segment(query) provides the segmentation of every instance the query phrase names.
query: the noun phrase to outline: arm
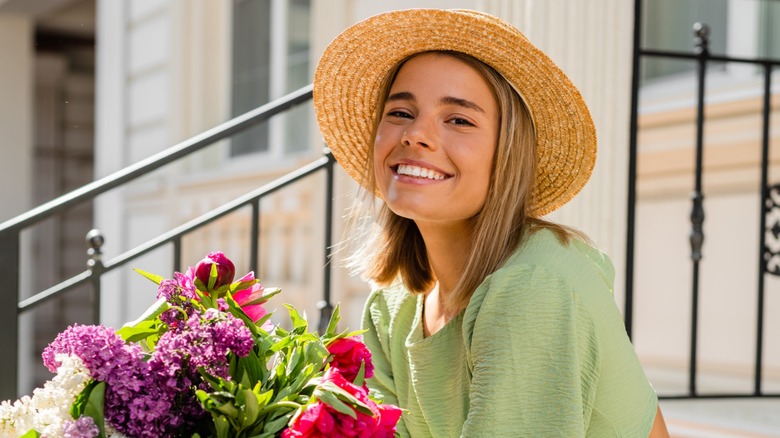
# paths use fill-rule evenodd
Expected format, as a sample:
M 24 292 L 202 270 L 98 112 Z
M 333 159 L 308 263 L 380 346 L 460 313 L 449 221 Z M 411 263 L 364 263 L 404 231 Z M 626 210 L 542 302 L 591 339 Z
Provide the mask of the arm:
M 599 372 L 598 353 L 593 325 L 578 307 L 576 298 L 567 284 L 544 268 L 524 267 L 497 273 L 491 279 L 475 320 L 471 339 L 472 381 L 470 391 L 470 407 L 462 436 L 551 436 L 583 437 L 588 426 Z
M 367 379 L 367 383 L 370 388 L 378 392 L 384 403 L 392 404 L 398 406 L 398 401 L 394 383 L 390 357 L 390 349 L 388 331 L 389 315 L 386 304 L 379 293 L 373 293 L 366 302 L 363 317 L 363 327 L 366 331 L 363 335 L 363 340 L 372 355 L 372 362 L 374 366 L 373 378 Z
M 657 410 L 657 411 L 652 430 L 648 438 L 670 438 L 660 407 Z

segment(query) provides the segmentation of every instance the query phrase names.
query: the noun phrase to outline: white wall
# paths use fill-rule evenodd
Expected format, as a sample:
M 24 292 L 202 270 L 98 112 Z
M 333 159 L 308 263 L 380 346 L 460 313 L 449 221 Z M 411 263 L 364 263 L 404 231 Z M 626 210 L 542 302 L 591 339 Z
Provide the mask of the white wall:
M 32 188 L 33 149 L 32 124 L 34 71 L 33 66 L 33 23 L 29 18 L 10 14 L 0 14 L 0 65 L 0 155 L 0 187 L 2 187 L 2 202 L 0 202 L 0 223 L 32 208 L 33 193 Z M 30 318 L 23 318 L 19 327 L 20 332 L 18 362 L 20 373 L 17 387 L 20 392 L 27 389 L 32 376 L 29 372 L 32 356 L 28 347 L 32 346 L 32 328 Z M 32 265 L 31 241 L 28 235 L 23 235 L 20 251 L 20 299 L 29 296 L 33 272 Z
M 31 207 L 32 193 L 32 94 L 34 73 L 32 67 L 33 31 L 31 20 L 26 17 L 8 14 L 0 14 L 0 59 L 4 60 L 0 65 L 0 132 L 0 152 L 4 158 L 0 162 L 0 187 L 3 187 L 3 202 L 0 202 L 0 222 L 24 212 Z

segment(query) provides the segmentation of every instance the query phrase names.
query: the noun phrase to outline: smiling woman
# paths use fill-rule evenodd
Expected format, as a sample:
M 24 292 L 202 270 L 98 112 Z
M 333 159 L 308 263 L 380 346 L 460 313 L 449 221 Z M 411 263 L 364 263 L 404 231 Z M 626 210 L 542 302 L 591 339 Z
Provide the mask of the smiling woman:
M 656 396 L 637 360 L 611 293 L 614 269 L 607 256 L 594 248 L 582 234 L 542 218 L 578 194 L 590 176 L 596 158 L 595 130 L 586 105 L 568 78 L 518 31 L 495 17 L 475 11 L 414 10 L 378 14 L 348 29 L 328 46 L 315 73 L 314 100 L 321 131 L 341 166 L 369 192 L 383 200 L 378 216 L 376 237 L 356 256 L 376 288 L 364 308 L 365 341 L 373 356 L 374 376 L 366 382 L 386 400 L 407 410 L 397 428 L 402 436 L 565 436 L 580 437 L 667 436 Z

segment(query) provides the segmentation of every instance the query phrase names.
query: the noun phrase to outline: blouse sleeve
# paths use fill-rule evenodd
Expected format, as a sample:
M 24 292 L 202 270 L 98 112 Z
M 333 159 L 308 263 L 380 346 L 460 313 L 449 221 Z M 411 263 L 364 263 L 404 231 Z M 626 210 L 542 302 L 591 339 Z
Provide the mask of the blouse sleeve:
M 472 325 L 471 339 L 465 339 L 470 348 L 469 360 L 472 371 L 472 380 L 469 392 L 469 410 L 462 434 L 467 437 L 496 436 L 585 437 L 595 396 L 599 372 L 599 351 L 592 319 L 579 303 L 569 284 L 544 267 L 523 265 L 508 271 L 497 271 L 483 286 L 483 301 L 477 313 L 464 323 Z
M 363 327 L 366 331 L 363 335 L 364 342 L 372 354 L 372 362 L 374 366 L 373 377 L 367 380 L 369 387 L 379 393 L 385 403 L 398 405 L 390 359 L 390 349 L 388 332 L 389 314 L 386 304 L 379 291 L 375 291 L 368 299 L 364 308 L 363 321 Z

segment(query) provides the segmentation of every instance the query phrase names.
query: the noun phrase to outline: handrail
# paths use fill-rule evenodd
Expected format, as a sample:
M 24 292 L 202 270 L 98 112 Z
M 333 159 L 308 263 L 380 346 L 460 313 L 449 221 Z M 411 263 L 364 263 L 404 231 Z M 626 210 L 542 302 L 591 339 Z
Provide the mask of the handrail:
M 101 275 L 108 272 L 153 250 L 167 244 L 171 243 L 187 234 L 228 214 L 257 201 L 261 198 L 331 165 L 336 161 L 327 149 L 323 156 L 316 160 L 246 194 L 210 211 L 117 256 L 102 265 Z M 87 283 L 94 274 L 92 270 L 88 269 L 24 300 L 18 302 L 18 312 L 23 313 L 75 287 Z
M 90 199 L 111 189 L 149 173 L 167 164 L 263 121 L 294 106 L 311 99 L 313 85 L 309 84 L 287 95 L 245 113 L 177 144 L 165 150 L 39 206 L 0 224 L 0 234 L 14 230 L 20 230 L 65 210 L 82 201 Z
M 103 239 L 97 230 L 91 231 L 88 236 L 90 257 L 87 270 L 23 300 L 19 301 L 21 233 L 26 228 L 119 186 L 140 177 L 225 138 L 232 136 L 312 98 L 312 84 L 295 91 L 172 146 L 165 150 L 32 209 L 25 213 L 0 223 L 0 276 L 3 280 L 3 287 L 0 291 L 0 299 L 15 304 L 0 307 L 0 350 L 13 359 L 0 361 L 0 400 L 14 398 L 17 392 L 18 374 L 19 318 L 22 313 L 66 291 L 91 282 L 93 293 L 93 315 L 99 315 L 100 303 L 100 277 L 107 271 L 167 243 L 173 243 L 174 270 L 178 270 L 181 256 L 181 236 L 186 233 L 246 205 L 252 206 L 252 267 L 256 270 L 258 249 L 256 241 L 259 231 L 259 198 L 321 169 L 327 170 L 326 197 L 332 202 L 332 182 L 334 161 L 328 152 L 318 160 L 254 191 L 125 253 L 106 264 L 102 263 L 100 249 Z M 323 283 L 323 300 L 319 305 L 322 315 L 327 317 L 330 310 L 329 259 L 330 253 L 331 206 L 327 205 L 325 223 L 325 256 L 326 274 Z

